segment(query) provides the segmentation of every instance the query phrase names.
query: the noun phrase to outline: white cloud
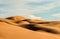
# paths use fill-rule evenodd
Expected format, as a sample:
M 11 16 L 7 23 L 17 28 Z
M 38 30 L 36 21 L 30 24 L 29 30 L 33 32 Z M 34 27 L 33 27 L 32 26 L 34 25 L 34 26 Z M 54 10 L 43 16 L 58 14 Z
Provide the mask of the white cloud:
M 2 2 L 0 4 L 4 3 L 2 4 L 8 4 L 10 6 L 7 8 L 0 8 L 0 11 L 7 12 L 6 14 L 4 13 L 5 14 L 0 14 L 0 17 L 3 17 L 7 15 L 7 16 L 10 15 L 8 16 L 15 15 L 27 15 L 33 12 L 32 11 L 32 10 L 27 9 L 24 5 L 26 2 L 27 4 L 27 0 L 0 0 Z
M 28 15 L 27 18 L 36 19 L 41 19 L 43 18 L 35 16 L 33 15 Z
M 43 12 L 47 10 L 50 10 L 56 7 L 55 4 L 55 2 L 51 2 L 53 3 L 50 3 L 46 5 L 34 7 L 26 6 L 26 8 L 31 10 L 33 12 Z
M 5 14 L 0 14 L 0 17 L 7 17 L 7 16 L 12 16 L 12 15 L 23 15 L 24 16 L 32 14 L 33 12 L 44 12 L 45 10 L 49 10 L 55 7 L 55 3 L 54 2 L 47 5 L 44 5 L 44 6 L 38 6 L 38 7 L 29 7 L 23 4 L 25 4 L 29 2 L 41 2 L 41 1 L 44 1 L 44 0 L 0 0 L 0 4 L 4 3 L 3 4 L 8 4 L 9 6 L 8 8 L 0 8 L 1 11 L 6 12 Z M 31 16 L 36 18 L 35 16 Z M 39 16 L 38 18 L 40 18 Z M 46 0 L 45 0 L 46 1 Z
M 51 15 L 55 17 L 60 17 L 60 13 L 58 13 L 56 14 Z
M 47 6 L 45 5 L 45 6 L 38 6 L 38 7 L 35 7 L 36 8 L 29 7 L 23 4 L 25 4 L 29 2 L 38 2 L 43 0 L 3 0 L 2 2 L 6 4 L 9 4 L 10 5 L 10 7 L 6 9 L 6 8 L 4 8 L 4 12 L 5 10 L 12 13 L 16 13 L 19 14 L 20 13 L 21 14 L 21 13 L 33 13 L 34 11 L 43 11 L 43 10 L 47 10 L 53 8 L 54 6 L 51 5 L 55 5 L 52 3 L 48 5 Z M 44 0 L 43 1 L 44 1 Z

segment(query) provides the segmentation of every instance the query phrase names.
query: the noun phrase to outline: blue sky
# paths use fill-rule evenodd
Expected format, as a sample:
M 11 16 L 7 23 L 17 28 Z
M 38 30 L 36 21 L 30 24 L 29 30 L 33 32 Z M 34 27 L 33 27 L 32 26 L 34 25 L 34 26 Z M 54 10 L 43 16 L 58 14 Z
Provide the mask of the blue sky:
M 15 16 L 16 15 L 30 17 L 28 16 L 35 17 L 46 20 L 59 20 L 60 22 L 60 0 L 0 0 L 0 17 L 3 18 L 1 17 L 5 18 L 3 17 Z

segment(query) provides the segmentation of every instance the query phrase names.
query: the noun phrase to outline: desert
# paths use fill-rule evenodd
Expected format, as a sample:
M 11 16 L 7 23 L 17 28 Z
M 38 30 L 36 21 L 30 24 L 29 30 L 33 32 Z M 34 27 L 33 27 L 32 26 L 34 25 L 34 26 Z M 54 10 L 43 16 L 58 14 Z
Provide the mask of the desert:
M 60 39 L 60 21 L 50 21 L 44 20 L 32 19 L 28 19 L 22 16 L 11 16 L 13 17 L 4 18 L 0 18 L 0 39 Z

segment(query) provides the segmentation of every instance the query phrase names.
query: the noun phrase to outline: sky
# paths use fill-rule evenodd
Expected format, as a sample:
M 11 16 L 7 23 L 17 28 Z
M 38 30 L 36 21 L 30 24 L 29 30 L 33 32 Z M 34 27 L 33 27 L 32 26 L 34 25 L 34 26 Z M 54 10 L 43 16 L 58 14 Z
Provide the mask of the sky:
M 38 19 L 51 20 L 56 20 L 60 21 L 60 0 L 0 0 L 0 18 L 3 18 L 12 16 L 16 16 L 16 15 L 20 16 L 24 16 L 28 18 L 30 17 L 34 19 Z

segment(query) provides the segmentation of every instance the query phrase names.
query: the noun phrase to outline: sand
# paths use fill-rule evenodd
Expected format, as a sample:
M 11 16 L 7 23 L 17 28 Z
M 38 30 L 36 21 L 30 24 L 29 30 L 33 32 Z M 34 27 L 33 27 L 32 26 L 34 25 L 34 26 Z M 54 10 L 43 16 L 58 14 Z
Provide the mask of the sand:
M 55 34 L 52 34 L 44 32 L 37 32 L 26 29 L 16 26 L 8 24 L 4 22 L 0 22 L 0 39 L 60 39 L 60 36 Z
M 34 19 L 29 19 L 29 20 L 26 20 L 26 18 L 25 17 L 21 17 L 21 16 L 19 17 L 19 16 L 13 16 L 13 18 L 9 18 L 9 17 L 8 18 L 0 18 L 0 39 L 60 39 L 60 22 L 57 21 L 57 22 L 50 22 L 48 21 L 48 23 L 46 23 L 47 21 L 44 20 L 37 20 L 36 19 L 34 20 Z M 25 26 L 22 26 L 22 25 L 33 24 L 35 25 L 35 27 L 39 27 L 43 29 L 45 28 L 45 29 L 48 29 L 49 28 L 49 29 L 51 28 L 58 31 L 59 32 L 59 34 L 54 34 L 54 33 L 47 32 L 43 30 L 33 31 L 33 30 L 29 30 L 30 29 L 24 28 Z M 36 23 L 39 23 L 39 22 L 43 24 L 36 24 Z M 43 23 L 42 22 L 43 22 Z M 56 24 L 56 25 L 55 25 Z M 42 28 L 43 27 L 43 28 Z

